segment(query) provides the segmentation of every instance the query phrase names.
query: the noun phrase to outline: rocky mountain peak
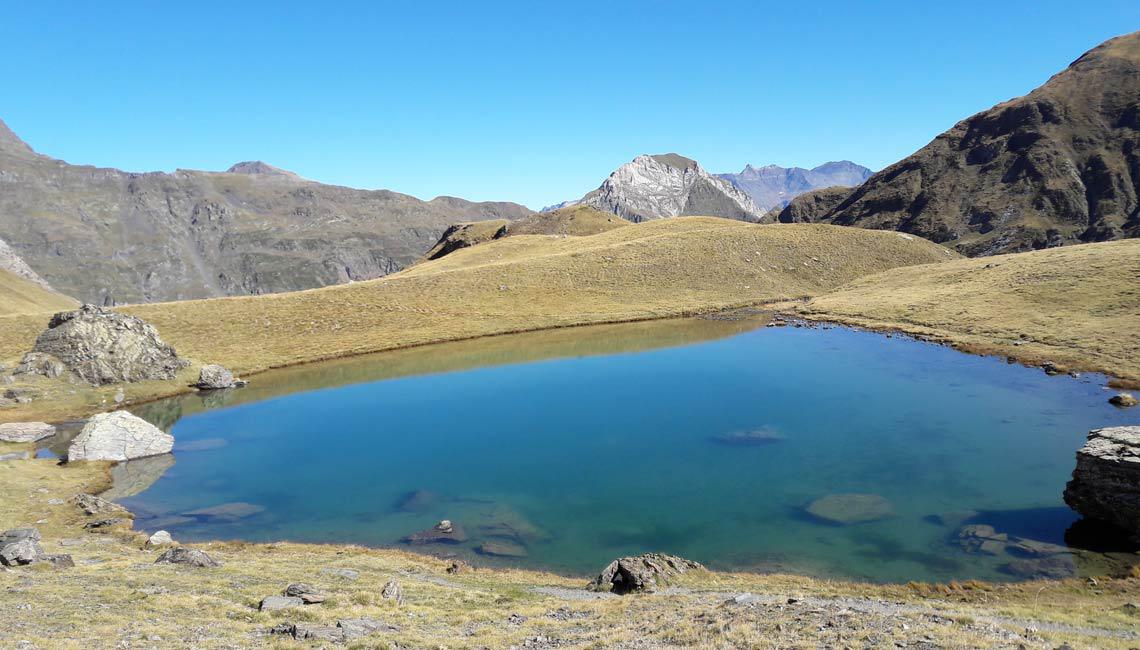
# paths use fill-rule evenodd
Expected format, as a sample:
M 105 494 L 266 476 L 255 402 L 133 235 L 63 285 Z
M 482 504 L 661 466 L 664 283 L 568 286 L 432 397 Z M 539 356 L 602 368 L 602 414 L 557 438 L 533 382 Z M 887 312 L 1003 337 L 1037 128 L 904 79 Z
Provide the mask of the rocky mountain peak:
M 759 167 L 748 164 L 739 174 L 721 174 L 717 175 L 749 195 L 757 207 L 762 210 L 785 207 L 797 196 L 813 190 L 839 186 L 852 187 L 860 185 L 874 173 L 870 169 L 849 161 L 834 161 L 809 169 L 798 167 L 787 168 L 772 164 Z
M 709 174 L 695 160 L 673 153 L 650 155 L 641 155 L 615 170 L 598 189 L 584 196 L 581 203 L 635 222 L 653 219 L 689 215 L 717 216 L 748 221 L 758 221 L 760 213 L 749 197 L 730 183 Z
M 0 122 L 0 153 L 19 155 L 36 155 L 33 149 L 13 132 L 1 119 Z
M 235 164 L 226 170 L 229 173 L 234 173 L 252 175 L 285 177 L 299 179 L 298 175 L 292 172 L 273 166 L 261 161 L 244 161 Z

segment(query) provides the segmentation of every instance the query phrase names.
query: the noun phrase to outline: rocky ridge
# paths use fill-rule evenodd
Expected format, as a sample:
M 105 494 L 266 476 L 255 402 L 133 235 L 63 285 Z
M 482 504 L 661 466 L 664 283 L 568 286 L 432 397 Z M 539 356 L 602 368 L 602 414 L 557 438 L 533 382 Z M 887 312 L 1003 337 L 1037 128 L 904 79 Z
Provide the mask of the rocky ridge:
M 709 174 L 696 161 L 671 153 L 655 155 L 641 155 L 614 171 L 599 188 L 587 194 L 577 203 L 612 213 L 633 222 L 688 215 L 716 216 L 746 221 L 759 221 L 762 212 L 747 194 L 727 181 Z
M 782 209 L 796 197 L 809 191 L 840 186 L 850 188 L 860 185 L 873 174 L 872 170 L 849 161 L 835 161 L 823 164 L 811 169 L 796 167 L 786 168 L 775 165 L 756 167 L 747 164 L 740 173 L 725 173 L 717 175 L 747 193 L 760 210 Z

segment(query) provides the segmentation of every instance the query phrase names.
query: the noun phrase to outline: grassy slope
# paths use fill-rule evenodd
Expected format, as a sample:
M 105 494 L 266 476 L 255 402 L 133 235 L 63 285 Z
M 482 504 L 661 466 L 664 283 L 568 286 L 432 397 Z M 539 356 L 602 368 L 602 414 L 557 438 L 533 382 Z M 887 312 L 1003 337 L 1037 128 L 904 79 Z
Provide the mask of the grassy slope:
M 679 218 L 623 227 L 588 237 L 517 236 L 462 250 L 378 280 L 294 293 L 132 306 L 122 309 L 150 321 L 182 354 L 200 362 L 219 362 L 244 373 L 309 361 L 456 339 L 563 326 L 657 318 L 819 294 L 860 276 L 896 266 L 950 259 L 956 255 L 935 244 L 893 233 L 819 225 L 760 226 L 716 218 Z M 0 420 L 91 410 L 90 396 L 107 397 L 107 391 L 70 393 L 70 386 L 30 405 L 2 411 Z M 46 315 L 8 318 L 0 330 L 0 360 L 15 359 L 30 347 Z M 177 382 L 126 385 L 129 400 L 181 389 Z
M 587 236 L 630 225 L 629 222 L 611 213 L 601 211 L 589 206 L 576 205 L 563 208 L 547 213 L 537 213 L 512 222 L 509 228 L 509 235 L 552 235 Z
M 974 352 L 1006 354 L 1027 362 L 1052 361 L 1078 369 L 1106 371 L 1133 383 L 1140 381 L 1140 272 L 1140 240 L 1123 240 L 977 259 L 963 259 L 943 264 L 896 269 L 860 278 L 845 287 L 812 300 L 802 311 L 811 316 L 880 328 L 898 329 L 934 336 Z
M 38 313 L 68 309 L 78 305 L 76 301 L 66 296 L 51 291 L 35 283 L 15 275 L 7 271 L 0 270 L 0 316 L 6 316 L 20 314 Z

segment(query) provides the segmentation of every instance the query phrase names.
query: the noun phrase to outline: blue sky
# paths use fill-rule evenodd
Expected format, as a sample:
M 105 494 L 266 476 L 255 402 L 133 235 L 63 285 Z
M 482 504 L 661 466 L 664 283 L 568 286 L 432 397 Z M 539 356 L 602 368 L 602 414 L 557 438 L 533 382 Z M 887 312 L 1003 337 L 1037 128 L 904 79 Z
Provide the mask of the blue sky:
M 581 195 L 596 186 L 612 169 L 640 153 L 675 151 L 697 159 L 710 171 L 737 171 L 746 163 L 812 166 L 828 160 L 849 159 L 878 169 L 914 151 L 961 118 L 1035 88 L 1086 50 L 1112 36 L 1140 29 L 1140 1 L 835 2 L 407 2 L 263 3 L 7 2 L 0 23 L 0 58 L 5 64 L 0 118 L 39 151 L 70 161 L 132 170 L 222 169 L 239 160 L 260 159 L 322 182 L 399 191 L 425 198 L 446 194 L 479 200 L 514 200 L 536 207 Z

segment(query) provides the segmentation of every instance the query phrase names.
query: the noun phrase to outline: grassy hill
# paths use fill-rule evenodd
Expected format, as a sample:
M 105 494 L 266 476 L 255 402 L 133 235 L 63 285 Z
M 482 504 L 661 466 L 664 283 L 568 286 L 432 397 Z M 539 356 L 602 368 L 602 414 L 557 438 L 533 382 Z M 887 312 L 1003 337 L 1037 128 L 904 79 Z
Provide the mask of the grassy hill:
M 1140 382 L 1140 304 L 1140 240 L 1124 240 L 975 259 L 962 259 L 942 264 L 895 269 L 860 278 L 837 291 L 816 297 L 802 310 L 810 316 L 880 328 L 897 329 L 933 336 L 974 352 L 1006 354 L 1028 362 L 1052 361 L 1084 370 L 1098 370 L 1112 373 L 1134 384 Z
M 465 249 L 381 279 L 293 293 L 130 306 L 122 309 L 150 321 L 180 353 L 197 361 L 222 363 L 244 373 L 309 361 L 457 339 L 573 325 L 651 319 L 817 295 L 864 275 L 895 267 L 954 259 L 958 255 L 925 240 L 895 233 L 810 224 L 762 226 L 715 218 L 679 218 L 625 226 L 586 237 L 513 236 Z M 0 361 L 14 360 L 30 348 L 47 315 L 8 317 L 0 328 Z M 58 393 L 19 411 L 6 410 L 0 420 L 29 416 L 27 408 L 83 411 L 107 396 L 91 389 L 72 395 L 62 384 Z M 182 382 L 145 382 L 124 387 L 130 400 L 181 390 Z
M 630 224 L 612 213 L 603 212 L 588 206 L 576 205 L 545 213 L 536 213 L 512 222 L 504 219 L 459 223 L 448 228 L 437 243 L 419 261 L 434 260 L 461 249 L 510 236 L 526 235 L 573 236 L 586 236 L 600 233 Z
M 17 276 L 7 271 L 0 269 L 0 316 L 45 312 L 64 310 L 75 306 L 79 303 L 71 298 L 51 291 L 36 283 Z

